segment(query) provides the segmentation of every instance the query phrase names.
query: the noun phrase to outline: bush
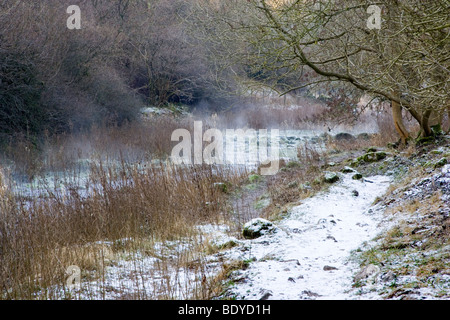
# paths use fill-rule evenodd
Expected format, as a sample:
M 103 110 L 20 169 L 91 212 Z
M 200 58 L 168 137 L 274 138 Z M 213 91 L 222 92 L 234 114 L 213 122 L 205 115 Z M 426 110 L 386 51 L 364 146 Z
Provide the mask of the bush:
M 40 99 L 43 88 L 42 84 L 36 79 L 37 71 L 31 61 L 27 61 L 25 54 L 13 52 L 5 50 L 0 50 L 0 140 L 4 140 L 5 137 L 11 135 L 21 132 L 29 134 L 36 134 L 42 132 L 45 126 L 46 111 L 40 103 Z

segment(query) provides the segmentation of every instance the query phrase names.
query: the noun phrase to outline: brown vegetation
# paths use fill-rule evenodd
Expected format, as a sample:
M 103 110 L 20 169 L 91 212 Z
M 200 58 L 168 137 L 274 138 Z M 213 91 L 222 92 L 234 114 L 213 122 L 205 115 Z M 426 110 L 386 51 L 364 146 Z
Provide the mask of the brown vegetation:
M 43 294 L 55 284 L 63 284 L 66 278 L 65 271 L 68 266 L 77 264 L 83 271 L 83 279 L 89 276 L 86 272 L 96 271 L 97 277 L 103 273 L 105 264 L 114 259 L 115 247 L 104 243 L 116 243 L 126 239 L 133 240 L 131 249 L 143 248 L 142 243 L 153 243 L 185 238 L 195 234 L 195 226 L 203 222 L 216 223 L 226 220 L 232 220 L 227 215 L 225 194 L 215 187 L 213 183 L 226 181 L 232 185 L 237 183 L 240 179 L 238 174 L 210 167 L 180 168 L 147 164 L 142 168 L 122 162 L 116 166 L 102 162 L 91 166 L 86 184 L 82 189 L 65 181 L 63 189 L 42 185 L 40 190 L 34 191 L 42 196 L 27 197 L 13 194 L 7 189 L 3 189 L 0 205 L 1 216 L 0 229 L 0 275 L 0 286 L 3 298 L 10 299 L 61 298 L 58 292 L 51 292 L 50 296 L 34 296 L 38 294 Z

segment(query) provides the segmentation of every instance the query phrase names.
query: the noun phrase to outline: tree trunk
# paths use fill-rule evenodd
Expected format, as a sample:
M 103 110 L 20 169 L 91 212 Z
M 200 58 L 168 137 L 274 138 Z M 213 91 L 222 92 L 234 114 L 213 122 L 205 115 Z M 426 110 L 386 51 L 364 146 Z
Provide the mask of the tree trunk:
M 432 131 L 430 127 L 429 122 L 430 116 L 432 112 L 431 110 L 427 110 L 422 114 L 421 128 L 423 131 L 423 135 L 424 137 L 428 137 L 432 135 Z
M 447 113 L 449 123 L 450 121 L 450 104 L 448 104 L 447 109 Z M 449 134 L 450 132 L 450 124 L 446 132 L 446 134 Z
M 403 122 L 402 113 L 402 108 L 400 104 L 392 100 L 391 102 L 393 119 L 395 127 L 400 136 L 400 138 L 403 144 L 406 144 L 408 139 L 410 138 L 410 135 Z

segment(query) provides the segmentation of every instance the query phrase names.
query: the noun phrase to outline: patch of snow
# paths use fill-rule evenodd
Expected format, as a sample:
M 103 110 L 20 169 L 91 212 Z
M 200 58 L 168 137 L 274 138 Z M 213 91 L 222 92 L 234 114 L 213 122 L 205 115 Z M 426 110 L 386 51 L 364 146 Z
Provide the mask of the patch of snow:
M 278 227 L 286 232 L 265 235 L 259 239 L 245 241 L 250 249 L 246 251 L 247 259 L 257 260 L 251 263 L 248 269 L 238 275 L 246 281 L 240 281 L 230 288 L 229 294 L 239 299 L 261 299 L 261 292 L 271 292 L 269 299 L 289 300 L 306 299 L 358 299 L 359 297 L 352 289 L 353 276 L 360 268 L 349 259 L 352 250 L 357 249 L 362 243 L 375 237 L 379 231 L 378 226 L 383 214 L 371 205 L 376 197 L 385 193 L 390 183 L 389 177 L 375 176 L 369 179 L 374 183 L 352 180 L 351 175 L 344 175 L 340 182 L 332 186 L 328 191 L 307 199 L 300 205 L 293 208 L 289 217 L 279 223 Z M 351 192 L 358 189 L 359 196 L 355 197 Z

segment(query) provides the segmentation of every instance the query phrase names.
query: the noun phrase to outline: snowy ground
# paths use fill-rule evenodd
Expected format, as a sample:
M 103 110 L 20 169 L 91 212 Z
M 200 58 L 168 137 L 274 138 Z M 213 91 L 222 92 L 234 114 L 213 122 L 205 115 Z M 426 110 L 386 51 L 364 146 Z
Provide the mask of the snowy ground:
M 341 175 L 341 180 L 327 191 L 305 200 L 301 205 L 293 208 L 290 216 L 279 223 L 277 232 L 252 240 L 244 241 L 243 245 L 232 251 L 240 250 L 247 261 L 253 261 L 245 271 L 239 271 L 234 275 L 235 283 L 227 294 L 238 299 L 271 299 L 286 300 L 309 299 L 359 299 L 356 291 L 352 289 L 352 276 L 359 271 L 359 266 L 349 260 L 352 251 L 358 248 L 362 243 L 375 237 L 380 230 L 378 224 L 381 220 L 382 212 L 372 205 L 374 199 L 385 192 L 390 182 L 389 178 L 382 176 L 371 177 L 364 181 L 351 180 L 351 174 Z M 358 196 L 354 196 L 354 190 L 358 192 Z
M 275 232 L 253 240 L 238 240 L 227 235 L 227 228 L 223 226 L 199 226 L 200 236 L 208 236 L 212 245 L 220 246 L 232 241 L 239 245 L 202 258 L 201 271 L 182 267 L 163 271 L 155 267 L 161 260 L 155 256 L 176 259 L 183 252 L 191 250 L 193 244 L 177 242 L 162 245 L 157 254 L 145 257 L 136 253 L 118 261 L 105 269 L 105 273 L 100 281 L 81 282 L 82 290 L 73 292 L 71 298 L 82 299 L 120 299 L 139 296 L 146 299 L 170 298 L 175 299 L 188 299 L 193 290 L 199 287 L 203 277 L 214 277 L 221 269 L 223 263 L 235 260 L 250 262 L 248 269 L 235 271 L 232 276 L 234 283 L 228 290 L 226 295 L 240 300 L 251 299 L 268 299 L 287 300 L 310 299 L 358 299 L 357 289 L 352 289 L 353 275 L 359 271 L 359 266 L 350 260 L 351 251 L 356 249 L 365 241 L 371 240 L 380 230 L 378 225 L 382 217 L 382 211 L 371 205 L 375 198 L 384 194 L 390 182 L 389 178 L 382 176 L 369 177 L 364 181 L 352 180 L 352 174 L 342 174 L 340 181 L 325 191 L 303 201 L 301 205 L 293 208 L 290 215 L 276 224 Z M 58 295 L 68 298 L 62 291 Z M 167 287 L 173 288 L 168 292 Z M 203 242 L 200 238 L 197 243 Z
M 176 242 L 172 245 L 163 244 L 157 254 L 148 256 L 136 253 L 125 256 L 106 267 L 105 272 L 98 281 L 82 282 L 80 291 L 76 290 L 68 297 L 83 299 L 122 299 L 128 297 L 140 297 L 148 299 L 170 298 L 175 299 L 187 299 L 200 284 L 204 277 L 214 277 L 221 269 L 223 263 L 238 260 L 249 262 L 249 267 L 244 271 L 236 271 L 233 277 L 235 284 L 229 288 L 227 295 L 240 299 L 258 299 L 262 298 L 291 300 L 304 299 L 351 299 L 359 297 L 352 288 L 352 276 L 359 271 L 359 266 L 349 260 L 352 250 L 356 249 L 365 241 L 371 240 L 379 232 L 378 225 L 382 217 L 382 212 L 372 205 L 375 198 L 384 194 L 391 181 L 387 176 L 370 177 L 365 180 L 352 180 L 352 174 L 340 174 L 341 179 L 327 190 L 303 201 L 302 204 L 292 209 L 289 216 L 278 222 L 275 233 L 252 240 L 232 240 L 239 244 L 234 248 L 219 252 L 208 257 L 199 257 L 200 266 L 196 268 L 177 267 L 177 262 L 171 271 L 159 265 L 170 256 L 175 260 L 184 255 L 185 250 L 190 252 L 192 243 L 183 243 L 180 249 Z M 298 144 L 316 137 L 318 133 L 301 131 L 282 131 L 280 139 L 280 151 L 284 158 L 295 159 Z M 226 242 L 230 240 L 223 228 L 219 227 L 202 230 L 202 234 L 210 238 L 212 243 Z M 60 292 L 56 295 L 67 299 L 67 293 Z M 61 291 L 60 286 L 51 291 Z

